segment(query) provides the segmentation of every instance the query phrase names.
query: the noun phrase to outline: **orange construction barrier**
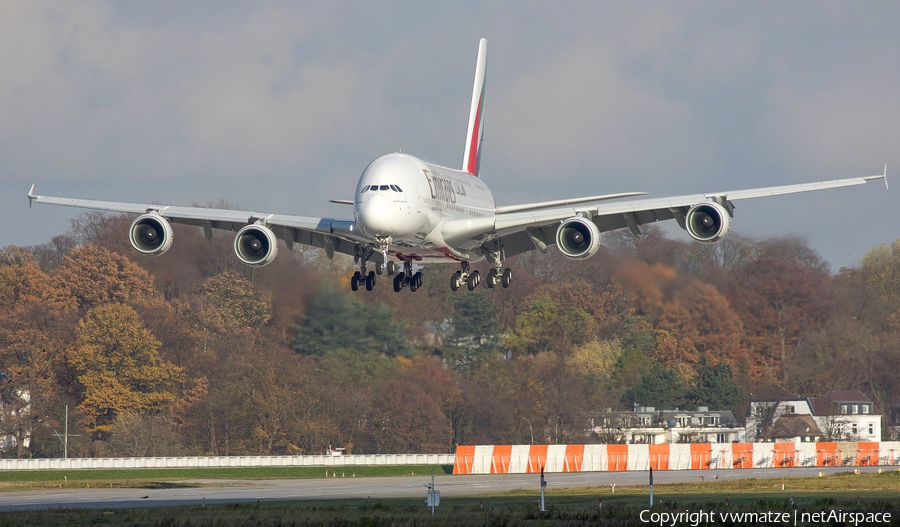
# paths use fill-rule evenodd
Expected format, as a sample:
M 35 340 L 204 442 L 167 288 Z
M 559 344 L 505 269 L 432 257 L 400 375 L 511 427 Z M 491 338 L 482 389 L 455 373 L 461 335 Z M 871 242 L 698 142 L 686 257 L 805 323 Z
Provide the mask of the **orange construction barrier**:
M 504 474 L 508 473 L 511 455 L 512 445 L 494 445 L 492 452 L 492 461 L 490 469 L 490 474 Z
M 649 452 L 649 467 L 655 470 L 669 470 L 669 456 L 670 452 L 669 448 L 669 444 L 648 444 Z
M 792 467 L 795 465 L 796 449 L 795 444 L 791 442 L 791 443 L 774 443 L 773 462 L 773 467 Z
M 566 445 L 565 459 L 563 468 L 563 472 L 580 472 L 584 456 L 585 445 Z
M 628 444 L 607 444 L 608 466 L 608 471 L 623 471 L 627 470 L 628 452 Z
M 693 443 L 690 445 L 691 455 L 691 469 L 709 469 L 711 461 L 710 461 L 712 449 L 710 443 Z
M 837 442 L 816 442 L 816 454 L 817 466 L 836 466 L 840 464 L 840 459 L 838 453 Z
M 876 465 L 878 464 L 879 456 L 879 450 L 880 446 L 878 442 L 858 442 L 857 445 L 858 451 L 857 460 L 857 464 L 861 466 Z
M 546 464 L 547 460 L 548 445 L 531 445 L 529 451 L 529 460 L 528 465 L 526 468 L 526 473 L 540 473 L 542 469 Z
M 753 443 L 734 443 L 731 445 L 732 451 L 732 468 L 753 468 Z
M 453 471 L 453 474 L 471 474 L 471 469 L 474 461 L 475 445 L 469 446 L 457 446 Z

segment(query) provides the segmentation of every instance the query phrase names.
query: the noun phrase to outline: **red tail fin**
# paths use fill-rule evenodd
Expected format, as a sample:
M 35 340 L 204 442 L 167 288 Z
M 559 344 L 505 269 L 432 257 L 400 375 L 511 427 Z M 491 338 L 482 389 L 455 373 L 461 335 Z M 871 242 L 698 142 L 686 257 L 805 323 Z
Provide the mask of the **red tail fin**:
M 481 39 L 479 46 L 472 100 L 470 110 L 462 170 L 475 176 L 479 174 L 483 128 L 483 107 L 484 103 L 487 44 L 486 39 Z

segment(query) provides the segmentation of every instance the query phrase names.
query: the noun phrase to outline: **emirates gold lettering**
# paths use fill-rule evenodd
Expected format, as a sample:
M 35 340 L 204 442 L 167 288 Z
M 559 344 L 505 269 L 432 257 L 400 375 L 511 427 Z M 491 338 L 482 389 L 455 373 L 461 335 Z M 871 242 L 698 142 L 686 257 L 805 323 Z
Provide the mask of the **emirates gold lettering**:
M 443 201 L 454 204 L 456 203 L 456 193 L 455 193 L 452 180 L 438 176 L 436 174 L 423 171 L 429 184 L 432 199 Z

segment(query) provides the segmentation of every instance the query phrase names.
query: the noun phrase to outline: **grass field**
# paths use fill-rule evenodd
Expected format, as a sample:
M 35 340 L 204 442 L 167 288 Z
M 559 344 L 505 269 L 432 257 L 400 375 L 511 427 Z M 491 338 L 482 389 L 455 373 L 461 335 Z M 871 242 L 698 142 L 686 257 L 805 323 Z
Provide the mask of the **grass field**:
M 160 486 L 197 485 L 189 480 L 243 480 L 266 479 L 303 479 L 320 478 L 333 476 L 335 469 L 338 477 L 372 477 L 421 475 L 430 474 L 432 469 L 438 474 L 452 474 L 452 465 L 417 466 L 367 466 L 325 467 L 251 467 L 205 468 L 137 469 L 59 470 L 24 471 L 12 471 L 0 472 L 0 490 L 22 490 L 26 489 L 98 486 L 108 487 L 155 488 Z
M 433 518 L 423 499 L 340 500 L 254 503 L 203 507 L 153 508 L 102 510 L 56 510 L 0 513 L 0 526 L 46 525 L 50 527 L 76 525 L 124 525 L 174 527 L 218 527 L 252 525 L 260 527 L 365 525 L 370 526 L 467 525 L 479 526 L 544 525 L 651 525 L 640 521 L 641 511 L 648 508 L 648 486 L 617 487 L 615 495 L 607 488 L 554 489 L 547 492 L 547 512 L 538 511 L 538 492 L 519 492 L 464 498 L 443 498 Z M 713 510 L 719 513 L 755 513 L 768 512 L 801 515 L 832 511 L 891 514 L 889 525 L 900 525 L 900 474 L 893 472 L 882 474 L 841 474 L 820 478 L 785 478 L 785 491 L 781 491 L 781 479 L 748 479 L 654 486 L 656 505 L 653 512 L 674 514 L 685 511 Z M 798 521 L 796 525 L 819 525 L 823 523 Z M 731 522 L 733 526 L 759 523 Z M 730 524 L 717 521 L 699 525 Z M 602 498 L 603 508 L 598 508 L 598 498 Z M 692 525 L 688 521 L 676 525 Z

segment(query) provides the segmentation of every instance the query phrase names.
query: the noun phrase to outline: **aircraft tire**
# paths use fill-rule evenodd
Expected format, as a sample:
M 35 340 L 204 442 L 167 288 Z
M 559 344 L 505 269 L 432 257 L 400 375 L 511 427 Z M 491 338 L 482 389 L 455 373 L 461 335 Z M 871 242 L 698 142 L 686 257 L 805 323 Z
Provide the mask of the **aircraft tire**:
M 510 268 L 506 268 L 503 272 L 501 279 L 501 283 L 503 288 L 508 288 L 511 282 L 512 277 L 512 273 Z
M 375 264 L 375 273 L 379 276 L 383 274 L 384 269 L 384 265 L 380 262 Z
M 401 276 L 398 275 L 394 277 L 393 284 L 393 289 L 395 292 L 399 292 L 402 288 Z
M 367 291 L 372 291 L 375 285 L 376 281 L 376 276 L 375 271 L 370 271 L 368 275 L 365 280 L 365 286 Z
M 461 273 L 458 271 L 451 276 L 450 285 L 451 291 L 455 292 L 458 290 L 461 284 Z
M 487 288 L 493 288 L 496 284 L 497 268 L 493 268 L 489 270 L 486 281 Z
M 352 277 L 350 282 L 352 291 L 358 291 L 360 279 L 360 272 L 356 271 Z
M 477 286 L 480 282 L 479 272 L 477 270 L 470 273 L 469 277 L 467 281 L 467 287 L 469 291 L 473 291 Z

